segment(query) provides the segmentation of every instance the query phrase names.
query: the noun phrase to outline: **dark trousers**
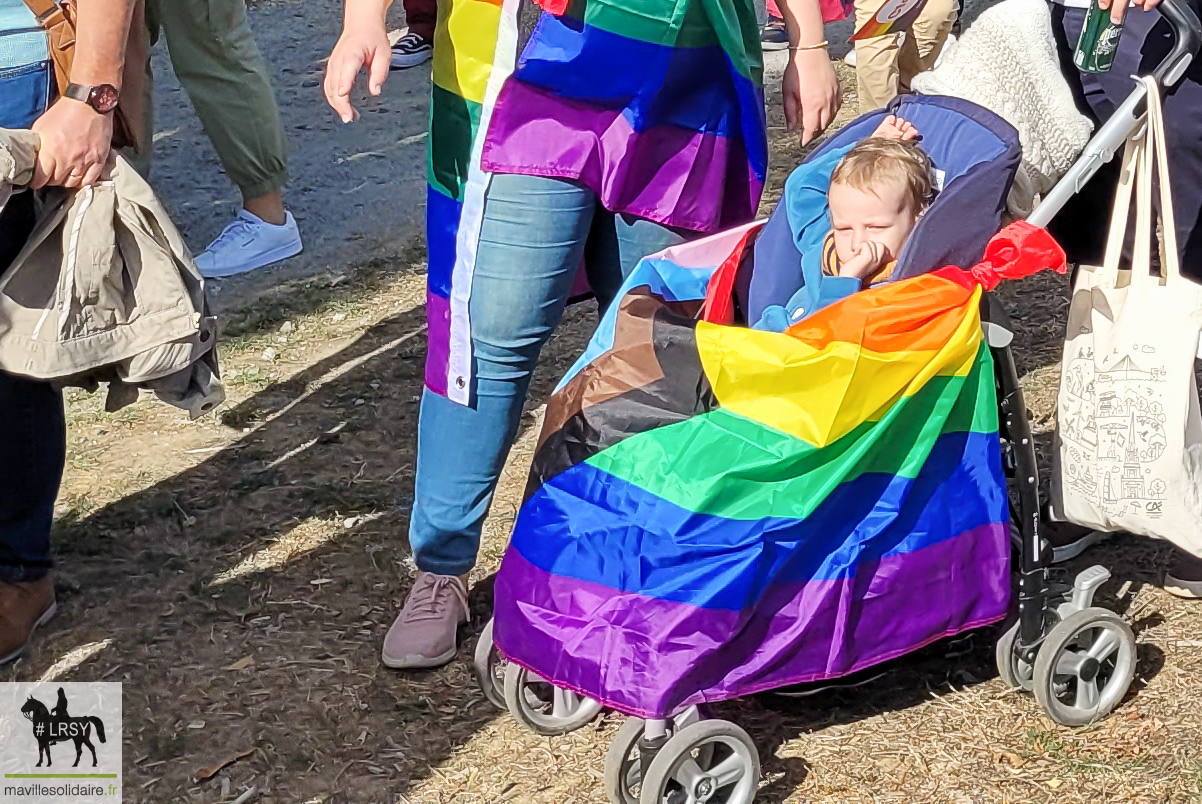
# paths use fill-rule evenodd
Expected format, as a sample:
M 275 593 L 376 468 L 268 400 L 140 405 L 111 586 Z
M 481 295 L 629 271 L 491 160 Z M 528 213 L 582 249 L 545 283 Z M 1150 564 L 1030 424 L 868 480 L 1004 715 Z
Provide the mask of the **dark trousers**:
M 50 539 L 53 511 L 65 461 L 66 433 L 62 396 L 51 385 L 0 372 L 0 581 L 32 581 L 43 577 L 52 566 Z M 34 224 L 33 194 L 23 193 L 11 199 L 0 214 L 0 273 L 7 269 L 23 245 Z
M 1062 64 L 1079 109 L 1099 123 L 1107 120 L 1135 86 L 1130 76 L 1150 73 L 1171 49 L 1173 42 L 1170 26 L 1156 13 L 1130 9 L 1112 70 L 1098 75 L 1081 73 L 1072 66 L 1071 56 L 1084 21 L 1085 10 L 1052 5 L 1053 27 Z M 1202 64 L 1195 62 L 1182 80 L 1166 94 L 1163 101 L 1172 195 L 1182 273 L 1202 281 Z M 1118 173 L 1117 157 L 1059 214 L 1051 229 L 1075 261 L 1096 264 L 1101 262 Z
M 437 0 L 404 0 L 403 4 L 409 31 L 429 41 L 433 41 L 437 18 Z

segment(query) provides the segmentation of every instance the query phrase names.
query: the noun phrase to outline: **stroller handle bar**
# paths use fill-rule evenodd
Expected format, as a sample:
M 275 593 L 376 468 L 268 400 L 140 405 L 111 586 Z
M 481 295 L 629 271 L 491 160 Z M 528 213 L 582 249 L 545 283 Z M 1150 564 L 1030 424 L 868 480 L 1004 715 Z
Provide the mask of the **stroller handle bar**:
M 1146 88 L 1142 82 L 1135 81 L 1133 91 L 1089 141 L 1081 155 L 1063 177 L 1047 194 L 1027 219 L 1036 226 L 1047 226 L 1068 201 L 1081 190 L 1103 165 L 1111 161 L 1130 137 L 1137 133 L 1144 123 Z M 1172 28 L 1175 40 L 1172 50 L 1151 74 L 1161 88 L 1171 87 L 1180 80 L 1194 60 L 1202 46 L 1202 24 L 1192 9 L 1182 0 L 1163 0 L 1156 8 Z
M 1175 85 L 1182 77 L 1202 47 L 1202 25 L 1193 10 L 1182 0 L 1162 0 L 1157 8 L 1173 30 L 1175 41 L 1174 47 L 1162 63 L 1154 70 L 1152 75 L 1162 89 Z

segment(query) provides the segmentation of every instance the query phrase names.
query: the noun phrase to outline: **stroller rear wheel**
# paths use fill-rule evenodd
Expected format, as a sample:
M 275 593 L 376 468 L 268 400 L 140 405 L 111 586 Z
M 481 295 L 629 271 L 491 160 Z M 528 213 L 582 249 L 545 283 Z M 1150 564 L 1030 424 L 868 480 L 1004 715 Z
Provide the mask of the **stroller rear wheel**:
M 1034 694 L 1040 705 L 1052 720 L 1061 725 L 1080 726 L 1094 722 L 1108 715 L 1124 697 L 1134 677 L 1136 658 L 1136 647 L 1133 631 L 1122 618 L 1107 609 L 1089 607 L 1070 614 L 1052 628 L 1039 649 L 1034 666 Z
M 680 729 L 659 750 L 642 780 L 639 804 L 752 804 L 756 794 L 760 773 L 758 751 L 748 734 L 735 724 L 721 720 L 705 720 Z
M 579 695 L 573 691 L 552 685 L 524 668 L 512 663 L 505 670 L 504 697 L 507 709 L 519 721 L 536 733 L 545 736 L 563 735 L 583 727 L 598 715 L 602 707 L 599 702 Z
M 505 710 L 504 679 L 507 663 L 497 650 L 493 638 L 493 621 L 491 617 L 477 640 L 474 656 L 474 669 L 477 682 L 488 701 L 494 704 L 498 709 Z

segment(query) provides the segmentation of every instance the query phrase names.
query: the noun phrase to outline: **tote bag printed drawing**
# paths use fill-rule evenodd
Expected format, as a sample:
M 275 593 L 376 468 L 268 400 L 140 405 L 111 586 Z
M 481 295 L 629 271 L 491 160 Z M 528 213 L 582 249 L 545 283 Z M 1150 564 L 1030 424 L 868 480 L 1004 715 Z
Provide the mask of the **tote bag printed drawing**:
M 1202 556 L 1202 426 L 1194 368 L 1202 321 L 1202 286 L 1181 276 L 1171 201 L 1163 123 L 1157 85 L 1148 78 L 1148 124 L 1143 139 L 1127 143 L 1104 262 L 1100 267 L 1081 266 L 1074 283 L 1059 391 L 1056 464 L 1053 476 L 1053 500 L 1058 518 L 1106 531 L 1122 531 L 1162 538 Z M 1151 275 L 1150 252 L 1155 236 L 1152 196 L 1155 173 L 1159 186 L 1163 240 L 1162 276 Z M 1133 193 L 1135 197 L 1135 246 L 1130 270 L 1120 270 L 1121 254 Z

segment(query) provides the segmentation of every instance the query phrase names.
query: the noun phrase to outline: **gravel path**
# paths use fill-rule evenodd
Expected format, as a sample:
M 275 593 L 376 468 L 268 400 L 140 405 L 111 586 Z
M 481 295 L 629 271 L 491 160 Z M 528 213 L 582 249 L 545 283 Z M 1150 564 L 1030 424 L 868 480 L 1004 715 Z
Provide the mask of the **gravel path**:
M 290 181 L 284 198 L 300 224 L 306 250 L 298 257 L 252 276 L 224 282 L 218 293 L 219 306 L 239 303 L 274 283 L 396 252 L 420 232 L 424 216 L 429 67 L 391 73 L 380 97 L 368 99 L 364 89 L 357 104 L 363 116 L 355 125 L 342 125 L 325 103 L 321 88 L 324 64 L 340 27 L 342 3 L 266 0 L 252 6 L 252 27 L 270 68 L 290 145 Z M 239 194 L 224 174 L 196 116 L 172 72 L 162 42 L 153 57 L 156 80 L 156 118 L 154 186 L 165 201 L 194 251 L 202 250 L 240 208 Z M 393 24 L 403 24 L 399 1 Z

